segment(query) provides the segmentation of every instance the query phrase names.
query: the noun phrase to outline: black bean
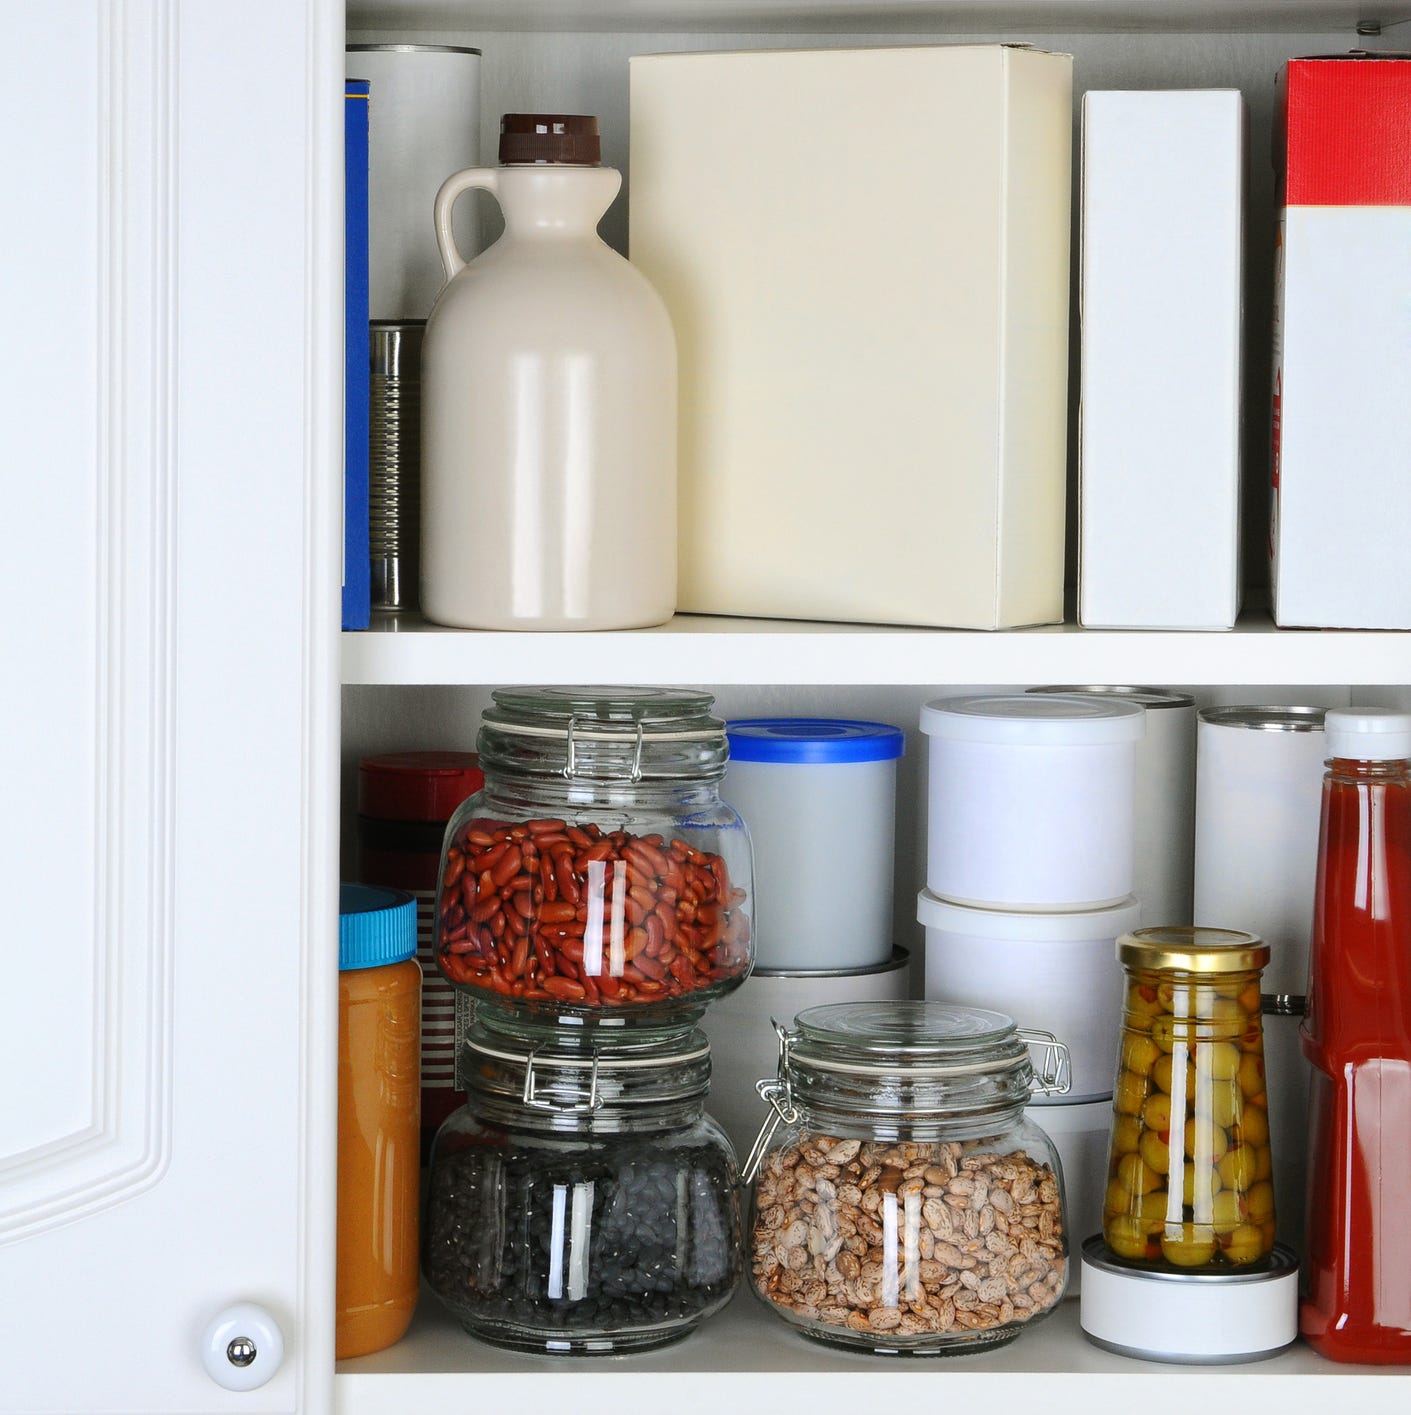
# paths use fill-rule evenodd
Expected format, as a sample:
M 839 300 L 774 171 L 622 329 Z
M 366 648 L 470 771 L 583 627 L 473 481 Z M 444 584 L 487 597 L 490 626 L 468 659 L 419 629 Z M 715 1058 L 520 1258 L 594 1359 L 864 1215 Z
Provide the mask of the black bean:
M 493 1339 L 520 1340 L 608 1336 L 691 1324 L 727 1300 L 741 1273 L 740 1221 L 732 1164 L 720 1147 L 710 1144 L 664 1145 L 658 1140 L 612 1137 L 554 1149 L 483 1143 L 441 1154 L 433 1161 L 424 1231 L 423 1266 L 431 1287 L 470 1330 Z

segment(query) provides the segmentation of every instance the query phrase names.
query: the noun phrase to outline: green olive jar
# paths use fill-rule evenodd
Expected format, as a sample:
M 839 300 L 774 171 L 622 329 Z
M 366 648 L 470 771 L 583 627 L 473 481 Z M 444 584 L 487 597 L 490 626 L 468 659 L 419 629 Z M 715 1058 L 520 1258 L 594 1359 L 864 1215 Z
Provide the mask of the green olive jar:
M 1113 1117 L 1102 1236 L 1116 1259 L 1138 1266 L 1200 1272 L 1253 1268 L 1268 1259 L 1275 1242 L 1274 1198 L 1261 1014 L 1260 975 L 1270 948 L 1253 934 L 1207 927 L 1141 928 L 1117 940 L 1117 954 L 1128 975 L 1113 1097 Z

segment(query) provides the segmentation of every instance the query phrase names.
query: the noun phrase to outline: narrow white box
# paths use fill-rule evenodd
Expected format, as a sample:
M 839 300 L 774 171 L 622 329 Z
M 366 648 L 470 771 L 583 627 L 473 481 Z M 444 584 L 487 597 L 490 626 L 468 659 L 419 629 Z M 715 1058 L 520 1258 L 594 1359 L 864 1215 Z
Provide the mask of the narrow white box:
M 681 397 L 679 608 L 699 612 L 987 628 L 1049 622 L 1062 618 L 1071 162 L 1071 58 L 1018 47 L 990 46 L 652 55 L 631 60 L 630 255 L 666 300 L 678 338 Z
M 1156 92 L 1089 91 L 1083 102 L 1079 620 L 1087 627 L 1228 630 L 1236 623 L 1240 594 L 1239 517 L 1243 222 L 1246 134 L 1245 102 L 1237 90 Z
M 1278 625 L 1411 630 L 1411 576 L 1406 567 L 1411 528 L 1411 61 L 1399 55 L 1295 60 L 1287 64 L 1275 150 L 1284 192 L 1276 287 L 1271 551 L 1274 617 Z

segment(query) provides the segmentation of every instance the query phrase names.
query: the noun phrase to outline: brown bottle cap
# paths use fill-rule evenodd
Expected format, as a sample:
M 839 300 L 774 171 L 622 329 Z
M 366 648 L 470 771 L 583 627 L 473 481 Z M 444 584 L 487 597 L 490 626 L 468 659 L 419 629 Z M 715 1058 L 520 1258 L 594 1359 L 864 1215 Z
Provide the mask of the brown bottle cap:
M 597 165 L 602 161 L 598 119 L 594 116 L 547 114 L 507 114 L 502 117 L 499 147 L 500 164 L 528 164 L 545 163 L 579 165 Z

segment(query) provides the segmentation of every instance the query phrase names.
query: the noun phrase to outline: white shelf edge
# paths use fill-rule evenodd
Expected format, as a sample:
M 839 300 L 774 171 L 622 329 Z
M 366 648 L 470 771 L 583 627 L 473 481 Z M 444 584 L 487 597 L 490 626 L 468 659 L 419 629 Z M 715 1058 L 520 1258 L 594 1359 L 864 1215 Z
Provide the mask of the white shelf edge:
M 349 31 L 407 31 L 522 32 L 569 31 L 816 32 L 886 34 L 1002 31 L 1010 29 L 1128 32 L 1308 32 L 1345 27 L 1352 32 L 1359 20 L 1376 21 L 1387 27 L 1411 20 L 1411 5 L 1400 0 L 1201 0 L 347 0 Z
M 604 633 L 509 633 L 436 629 L 415 618 L 381 621 L 383 628 L 342 634 L 342 680 L 345 685 L 452 685 L 586 681 L 702 684 L 889 685 L 966 683 L 1023 684 L 1046 681 L 1161 681 L 1203 684 L 1403 685 L 1411 681 L 1411 634 L 1386 632 L 1275 630 L 1266 616 L 1253 616 L 1232 633 L 1082 630 L 1070 625 L 992 633 L 756 620 L 679 615 L 662 628 Z
M 550 1409 L 568 1401 L 575 1415 L 623 1415 L 625 1411 L 670 1410 L 676 1415 L 720 1415 L 721 1409 L 775 1411 L 875 1407 L 879 1400 L 944 1398 L 983 1402 L 987 1410 L 1008 1399 L 1053 1415 L 1082 1415 L 1123 1402 L 1147 1415 L 1186 1415 L 1205 1400 L 1217 1407 L 1237 1396 L 1241 1408 L 1321 1415 L 1334 1391 L 1323 1378 L 1336 1376 L 1335 1398 L 1367 1415 L 1405 1411 L 1411 1400 L 1411 1372 L 1339 1365 L 1323 1360 L 1301 1343 L 1267 1361 L 1222 1367 L 1161 1365 L 1137 1361 L 1094 1348 L 1081 1334 L 1076 1300 L 1007 1347 L 973 1356 L 941 1360 L 901 1360 L 844 1353 L 806 1341 L 769 1316 L 749 1292 L 741 1289 L 727 1309 L 680 1343 L 642 1356 L 580 1359 L 516 1356 L 470 1339 L 426 1292 L 412 1330 L 402 1342 L 383 1353 L 339 1364 L 335 1381 L 338 1415 L 401 1415 L 410 1410 L 456 1409 L 470 1396 L 482 1408 Z

